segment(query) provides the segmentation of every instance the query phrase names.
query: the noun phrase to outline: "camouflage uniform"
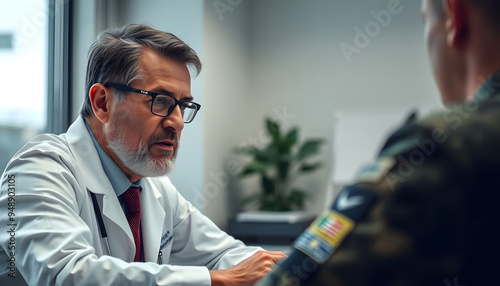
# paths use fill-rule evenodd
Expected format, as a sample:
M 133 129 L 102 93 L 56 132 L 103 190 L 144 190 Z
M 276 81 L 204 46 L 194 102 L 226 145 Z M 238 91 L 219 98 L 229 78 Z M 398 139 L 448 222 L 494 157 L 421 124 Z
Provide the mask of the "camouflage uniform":
M 300 285 L 500 285 L 495 275 L 500 268 L 500 231 L 497 221 L 500 217 L 500 150 L 500 96 L 500 72 L 496 72 L 485 81 L 472 102 L 453 106 L 445 111 L 423 119 L 409 122 L 390 137 L 381 151 L 375 164 L 361 173 L 353 185 L 345 187 L 341 193 L 354 188 L 373 194 L 375 198 L 361 219 L 356 222 L 353 230 L 325 263 L 315 266 L 304 258 L 301 269 L 287 272 L 301 275 L 299 279 L 286 275 L 284 269 L 276 268 L 274 285 L 295 285 L 301 279 Z

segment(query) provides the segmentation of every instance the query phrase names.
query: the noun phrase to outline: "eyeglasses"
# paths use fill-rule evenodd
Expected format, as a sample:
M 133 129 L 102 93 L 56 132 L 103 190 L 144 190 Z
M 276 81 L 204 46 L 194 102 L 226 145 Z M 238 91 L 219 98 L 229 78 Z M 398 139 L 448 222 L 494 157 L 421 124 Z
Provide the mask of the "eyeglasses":
M 157 116 L 166 117 L 170 115 L 173 111 L 177 105 L 179 105 L 183 118 L 183 123 L 190 123 L 195 117 L 198 111 L 201 107 L 201 105 L 197 103 L 188 101 L 180 101 L 168 94 L 137 89 L 125 85 L 109 83 L 104 85 L 107 87 L 112 87 L 120 90 L 147 95 L 152 97 L 151 109 L 151 113 Z

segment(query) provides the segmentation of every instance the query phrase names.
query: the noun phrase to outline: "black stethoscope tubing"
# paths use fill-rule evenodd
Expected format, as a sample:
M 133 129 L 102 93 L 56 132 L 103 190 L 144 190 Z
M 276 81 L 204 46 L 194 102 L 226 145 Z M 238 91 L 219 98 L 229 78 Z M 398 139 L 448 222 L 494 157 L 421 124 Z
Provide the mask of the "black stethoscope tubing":
M 98 202 L 96 196 L 93 192 L 89 191 L 90 194 L 92 199 L 94 212 L 98 223 L 101 235 L 101 236 L 105 241 L 108 252 L 110 256 L 112 256 L 109 244 L 107 232 L 104 223 Z M 162 252 L 160 249 L 158 257 L 158 264 L 162 264 L 163 262 Z
M 105 241 L 109 255 L 112 256 L 108 240 L 108 236 L 100 210 L 95 194 L 92 192 L 90 192 L 93 203 L 93 206 L 96 217 L 99 227 L 101 235 L 101 236 Z

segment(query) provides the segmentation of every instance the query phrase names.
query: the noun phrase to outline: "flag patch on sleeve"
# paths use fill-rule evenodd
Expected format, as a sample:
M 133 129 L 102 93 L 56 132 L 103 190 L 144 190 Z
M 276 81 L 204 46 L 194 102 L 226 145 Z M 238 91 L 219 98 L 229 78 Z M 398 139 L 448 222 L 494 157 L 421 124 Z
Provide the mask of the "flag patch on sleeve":
M 338 212 L 331 210 L 329 210 L 315 220 L 309 227 L 296 241 L 294 247 L 306 254 L 319 263 L 324 263 L 328 258 L 342 242 L 347 235 L 351 232 L 355 225 L 354 221 Z

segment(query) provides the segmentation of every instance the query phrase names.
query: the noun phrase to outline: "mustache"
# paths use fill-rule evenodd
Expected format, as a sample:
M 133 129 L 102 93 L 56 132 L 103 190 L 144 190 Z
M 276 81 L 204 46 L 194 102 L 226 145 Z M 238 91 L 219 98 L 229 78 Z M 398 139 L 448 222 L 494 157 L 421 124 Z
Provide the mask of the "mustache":
M 177 145 L 178 147 L 178 140 L 179 142 L 178 134 L 175 132 L 167 129 L 166 131 L 165 129 L 163 134 L 154 135 L 148 139 L 148 146 L 150 146 L 158 142 L 165 140 L 169 140 L 174 141 L 176 147 Z

